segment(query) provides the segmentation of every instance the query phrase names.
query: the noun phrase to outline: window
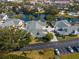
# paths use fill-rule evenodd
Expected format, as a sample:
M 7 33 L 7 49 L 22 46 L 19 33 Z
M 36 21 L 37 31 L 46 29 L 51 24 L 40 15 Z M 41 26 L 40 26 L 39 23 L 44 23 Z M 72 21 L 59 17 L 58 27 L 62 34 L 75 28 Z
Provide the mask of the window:
M 37 36 L 38 35 L 41 33 L 37 32 Z
M 65 32 L 67 32 L 67 29 L 64 29 Z
M 57 30 L 59 31 L 63 31 L 67 32 L 67 29 L 61 29 L 63 28 Z
M 79 28 L 77 30 L 79 33 Z
M 62 27 L 61 29 L 58 29 L 58 31 L 63 31 Z

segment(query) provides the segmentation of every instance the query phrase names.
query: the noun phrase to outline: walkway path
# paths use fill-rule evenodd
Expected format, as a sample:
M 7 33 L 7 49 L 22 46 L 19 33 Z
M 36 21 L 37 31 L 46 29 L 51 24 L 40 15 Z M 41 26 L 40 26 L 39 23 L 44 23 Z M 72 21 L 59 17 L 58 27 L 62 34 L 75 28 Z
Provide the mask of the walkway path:
M 51 33 L 53 34 L 53 39 L 51 39 L 51 42 L 56 41 L 58 41 L 56 36 L 55 33 Z

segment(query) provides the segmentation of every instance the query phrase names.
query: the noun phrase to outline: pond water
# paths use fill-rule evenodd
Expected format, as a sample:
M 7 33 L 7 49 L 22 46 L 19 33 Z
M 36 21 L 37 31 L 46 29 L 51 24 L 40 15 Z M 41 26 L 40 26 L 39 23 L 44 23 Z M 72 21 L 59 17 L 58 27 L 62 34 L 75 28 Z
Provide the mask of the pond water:
M 46 16 L 48 15 L 44 14 L 38 14 L 40 15 L 36 14 L 35 15 L 29 14 L 27 14 L 23 16 L 23 20 L 26 22 L 27 21 L 31 21 L 31 19 L 29 18 L 31 15 L 35 17 L 35 21 L 38 21 L 40 17 L 41 21 L 45 21 L 46 20 Z
M 68 22 L 73 23 L 79 23 L 79 19 L 77 18 L 70 18 L 72 19 L 67 19 Z

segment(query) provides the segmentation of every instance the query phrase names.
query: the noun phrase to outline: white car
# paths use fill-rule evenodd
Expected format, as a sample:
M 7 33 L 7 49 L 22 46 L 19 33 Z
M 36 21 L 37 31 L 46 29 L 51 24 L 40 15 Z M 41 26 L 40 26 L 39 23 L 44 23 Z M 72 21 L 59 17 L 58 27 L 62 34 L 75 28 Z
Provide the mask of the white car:
M 76 47 L 76 48 L 79 53 L 79 47 Z
M 58 56 L 59 55 L 60 57 L 60 51 L 57 49 L 55 49 L 55 50 Z
M 69 46 L 68 49 L 69 49 L 72 54 L 74 51 L 72 48 L 72 47 Z

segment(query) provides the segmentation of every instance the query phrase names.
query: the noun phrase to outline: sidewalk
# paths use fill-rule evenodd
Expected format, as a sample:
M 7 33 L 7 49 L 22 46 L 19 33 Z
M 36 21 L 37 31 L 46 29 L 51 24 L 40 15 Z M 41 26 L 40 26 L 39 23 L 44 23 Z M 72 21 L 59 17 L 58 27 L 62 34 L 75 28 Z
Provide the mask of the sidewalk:
M 53 39 L 51 39 L 51 42 L 58 41 L 56 35 L 55 37 L 55 33 L 51 32 L 53 35 Z

